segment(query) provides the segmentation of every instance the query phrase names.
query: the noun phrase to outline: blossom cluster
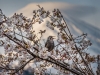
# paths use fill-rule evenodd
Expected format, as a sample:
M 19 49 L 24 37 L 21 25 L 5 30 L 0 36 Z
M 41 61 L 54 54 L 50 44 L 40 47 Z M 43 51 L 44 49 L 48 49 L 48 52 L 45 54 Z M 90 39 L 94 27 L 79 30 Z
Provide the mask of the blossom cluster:
M 33 65 L 32 68 L 32 72 L 33 70 L 35 74 L 39 73 L 39 75 L 42 74 L 42 75 L 47 71 L 48 67 L 52 67 L 56 69 L 57 71 L 62 73 L 63 74 L 70 74 L 75 72 L 77 74 L 82 72 L 83 73 L 90 69 L 91 68 L 86 66 L 91 62 L 95 62 L 96 60 L 95 56 L 91 56 L 87 53 L 84 51 L 89 47 L 87 46 L 91 46 L 91 42 L 90 41 L 86 39 L 86 34 L 82 34 L 82 35 L 75 38 L 74 38 L 69 30 L 68 26 L 65 21 L 64 18 L 59 10 L 60 9 L 54 9 L 51 14 L 49 11 L 44 10 L 44 8 L 38 5 L 39 9 L 33 11 L 33 17 L 32 19 L 25 17 L 22 13 L 18 14 L 16 13 L 11 17 L 6 17 L 2 12 L 2 10 L 0 10 L 0 46 L 4 48 L 5 54 L 5 55 L 0 54 L 0 68 L 5 69 L 3 70 L 1 75 L 8 73 L 17 75 L 19 73 L 20 75 L 24 73 L 21 71 L 23 71 L 26 65 L 32 61 Z M 57 34 L 57 37 L 59 37 L 55 40 L 56 44 L 53 50 L 49 52 L 48 52 L 47 48 L 43 45 L 41 44 L 44 44 L 43 40 L 43 35 L 41 34 L 45 34 L 46 30 L 40 30 L 39 33 L 42 36 L 38 37 L 36 36 L 38 36 L 36 32 L 34 30 L 34 24 L 38 22 L 40 24 L 45 21 L 42 21 L 47 18 L 51 21 L 47 21 L 46 26 L 50 28 L 52 31 L 56 29 L 58 29 L 59 30 Z M 14 62 L 18 62 L 19 66 L 12 66 L 12 62 L 13 64 Z M 83 58 L 79 58 L 81 54 Z M 88 73 L 91 73 L 91 71 L 88 71 Z M 85 60 L 85 64 L 84 62 Z

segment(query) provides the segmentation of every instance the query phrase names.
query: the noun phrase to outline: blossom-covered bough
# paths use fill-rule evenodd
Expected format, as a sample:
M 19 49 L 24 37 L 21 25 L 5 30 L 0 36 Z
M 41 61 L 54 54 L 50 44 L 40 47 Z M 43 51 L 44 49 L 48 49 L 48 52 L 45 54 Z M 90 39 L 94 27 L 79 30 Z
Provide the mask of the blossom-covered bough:
M 37 75 L 45 75 L 48 70 L 48 68 L 52 67 L 57 70 L 57 74 L 70 75 L 70 74 L 77 75 L 94 75 L 93 70 L 90 63 L 92 63 L 96 62 L 96 57 L 94 56 L 90 56 L 89 53 L 84 52 L 87 50 L 88 46 L 91 46 L 91 42 L 90 41 L 86 39 L 87 34 L 83 34 L 77 37 L 74 37 L 71 33 L 65 20 L 59 9 L 54 9 L 51 14 L 49 11 L 44 10 L 44 8 L 38 5 L 39 9 L 33 11 L 33 15 L 32 19 L 29 19 L 22 14 L 23 13 L 17 14 L 16 13 L 11 17 L 6 17 L 3 13 L 1 9 L 0 12 L 0 46 L 4 48 L 1 49 L 4 49 L 6 55 L 0 54 L 0 65 L 1 73 L 0 75 L 7 75 L 5 74 L 12 75 L 22 75 L 25 67 L 31 62 L 33 64 L 31 69 L 34 74 Z M 34 27 L 37 22 L 40 24 L 45 20 L 43 19 L 49 19 L 45 25 L 53 31 L 56 30 L 58 31 L 56 35 L 57 37 L 54 49 L 50 52 L 48 52 L 44 45 L 43 36 L 47 30 L 40 30 L 37 35 L 36 31 L 35 33 Z M 16 66 L 14 66 L 11 64 L 15 62 L 19 62 L 20 63 Z

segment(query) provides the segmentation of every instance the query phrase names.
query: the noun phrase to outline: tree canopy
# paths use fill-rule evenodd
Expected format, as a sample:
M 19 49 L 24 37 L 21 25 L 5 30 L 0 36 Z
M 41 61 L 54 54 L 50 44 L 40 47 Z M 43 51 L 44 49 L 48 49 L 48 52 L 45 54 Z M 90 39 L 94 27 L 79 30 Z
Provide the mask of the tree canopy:
M 33 11 L 33 16 L 34 17 L 30 18 L 25 17 L 22 13 L 18 14 L 16 12 L 13 16 L 9 17 L 5 16 L 2 11 L 1 9 L 0 12 L 0 46 L 3 47 L 5 54 L 0 54 L 0 65 L 1 73 L 0 75 L 7 75 L 5 74 L 12 75 L 19 75 L 17 74 L 23 75 L 23 71 L 24 71 L 26 66 L 30 63 L 32 63 L 32 66 L 29 68 L 31 72 L 37 75 L 44 75 L 47 73 L 51 73 L 47 69 L 52 68 L 56 69 L 57 73 L 56 74 L 70 75 L 68 74 L 76 75 L 94 75 L 93 69 L 90 64 L 96 62 L 97 58 L 96 56 L 92 56 L 88 53 L 86 53 L 87 48 L 93 44 L 86 38 L 87 36 L 87 34 L 83 33 L 82 35 L 75 37 L 74 37 L 69 28 L 62 14 L 59 9 L 55 9 L 51 12 L 47 11 L 42 7 L 41 8 L 38 4 L 39 9 Z M 54 33 L 56 29 L 56 33 L 57 32 L 55 36 L 57 36 L 57 37 L 54 41 L 55 45 L 53 50 L 49 52 L 45 46 L 45 41 L 48 40 L 42 37 L 47 34 L 44 33 L 48 30 L 47 29 L 43 30 L 42 29 L 37 33 L 35 32 L 34 27 L 36 23 L 39 23 L 41 26 L 41 22 L 42 24 L 46 18 L 46 26 L 52 30 Z M 16 62 L 18 62 L 18 64 L 17 66 L 11 65 Z M 52 36 L 51 34 L 50 36 Z

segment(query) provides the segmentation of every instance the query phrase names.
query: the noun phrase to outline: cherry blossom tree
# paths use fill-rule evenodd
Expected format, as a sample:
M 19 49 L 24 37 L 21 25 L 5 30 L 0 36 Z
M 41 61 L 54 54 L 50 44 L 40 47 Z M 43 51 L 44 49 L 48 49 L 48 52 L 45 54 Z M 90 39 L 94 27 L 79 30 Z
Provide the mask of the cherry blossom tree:
M 57 75 L 61 74 L 64 75 L 94 75 L 93 68 L 92 70 L 91 63 L 97 62 L 96 61 L 96 56 L 92 56 L 88 53 L 84 52 L 86 51 L 88 47 L 92 45 L 92 43 L 86 38 L 87 34 L 83 34 L 79 36 L 75 37 L 73 35 L 70 31 L 70 30 L 62 14 L 59 10 L 60 9 L 55 9 L 51 12 L 47 11 L 42 7 L 41 8 L 38 4 L 39 9 L 33 11 L 33 15 L 32 19 L 25 17 L 22 13 L 18 14 L 16 12 L 14 15 L 10 17 L 5 16 L 2 11 L 1 9 L 0 12 L 0 47 L 3 47 L 4 49 L 5 55 L 1 54 L 0 55 L 0 68 L 1 70 L 0 75 L 23 75 L 23 72 L 25 68 L 30 62 L 33 63 L 31 70 L 35 75 L 45 75 L 48 69 L 49 66 L 49 68 L 51 67 L 57 70 Z M 57 39 L 54 40 L 55 44 L 54 48 L 52 51 L 48 51 L 44 44 L 47 39 L 45 39 L 42 37 L 46 34 L 44 33 L 48 30 L 43 30 L 41 29 L 37 34 L 34 29 L 35 24 L 38 23 L 41 25 L 42 21 L 43 23 L 45 19 L 48 19 L 46 25 L 49 28 L 53 31 L 56 30 L 58 30 L 57 35 L 56 33 Z M 16 62 L 20 63 L 15 67 L 11 64 L 15 62 Z

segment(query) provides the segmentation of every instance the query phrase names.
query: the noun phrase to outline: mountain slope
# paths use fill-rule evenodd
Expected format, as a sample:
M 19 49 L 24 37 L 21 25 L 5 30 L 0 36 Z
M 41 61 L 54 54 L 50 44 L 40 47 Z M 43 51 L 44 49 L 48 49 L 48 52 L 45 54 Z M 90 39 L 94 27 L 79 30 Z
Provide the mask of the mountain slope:
M 22 8 L 16 12 L 21 13 L 22 13 L 26 16 L 28 17 L 32 17 L 32 13 L 33 9 L 37 9 L 37 6 L 35 6 L 39 4 L 39 5 L 44 7 L 44 9 L 52 11 L 50 10 L 54 10 L 52 9 L 56 8 L 60 9 L 64 17 L 67 22 L 68 25 L 71 30 L 71 32 L 75 35 L 81 35 L 82 33 L 86 33 L 88 34 L 88 38 L 93 44 L 89 49 L 90 52 L 94 54 L 100 54 L 100 48 L 99 50 L 100 46 L 99 48 L 100 42 L 100 29 L 98 28 L 96 28 L 95 24 L 94 26 L 82 20 L 80 20 L 80 18 L 86 16 L 90 15 L 91 16 L 90 14 L 96 13 L 97 11 L 98 10 L 94 7 L 86 6 L 79 5 L 75 5 L 67 3 L 63 3 L 57 2 L 54 3 L 50 2 L 46 2 L 42 3 L 33 3 L 29 4 L 23 8 Z M 44 24 L 46 23 L 43 23 L 43 26 L 35 25 L 35 29 L 38 30 L 46 28 Z M 52 34 L 55 35 L 54 33 L 49 31 L 51 35 Z
M 99 54 L 100 52 L 100 48 L 99 50 L 100 46 L 99 48 L 100 40 L 100 29 L 93 26 L 92 25 L 85 22 L 81 20 L 74 18 L 70 17 L 70 19 L 69 21 L 69 17 L 65 17 L 65 18 L 68 23 L 69 27 L 70 27 L 73 34 L 75 33 L 75 35 L 77 35 L 83 33 L 87 33 L 88 34 L 88 38 L 92 43 L 93 44 L 90 48 L 91 50 L 97 54 Z

